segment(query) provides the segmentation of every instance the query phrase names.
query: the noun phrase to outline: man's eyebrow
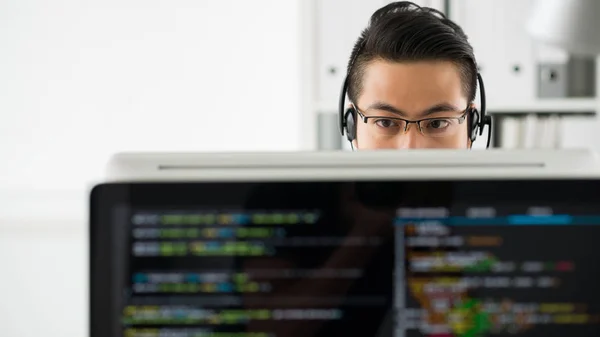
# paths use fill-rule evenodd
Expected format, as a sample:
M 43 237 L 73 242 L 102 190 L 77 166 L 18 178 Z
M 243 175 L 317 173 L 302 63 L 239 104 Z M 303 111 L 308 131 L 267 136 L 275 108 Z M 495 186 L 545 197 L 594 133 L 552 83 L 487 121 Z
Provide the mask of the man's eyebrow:
M 456 112 L 462 110 L 455 105 L 448 103 L 441 103 L 433 106 L 425 110 L 418 115 L 421 116 L 428 116 L 436 113 L 445 112 Z M 366 111 L 373 110 L 384 111 L 399 115 L 399 116 L 406 117 L 407 113 L 389 104 L 379 101 L 372 104 L 368 107 Z
M 388 112 L 402 116 L 406 116 L 406 113 L 399 109 L 398 109 L 391 105 L 383 102 L 377 101 L 367 107 L 366 111 L 373 110 L 384 111 Z
M 460 108 L 452 104 L 448 103 L 442 103 L 435 105 L 427 109 L 423 112 L 420 114 L 423 116 L 428 116 L 436 113 L 445 112 L 457 112 L 461 110 Z

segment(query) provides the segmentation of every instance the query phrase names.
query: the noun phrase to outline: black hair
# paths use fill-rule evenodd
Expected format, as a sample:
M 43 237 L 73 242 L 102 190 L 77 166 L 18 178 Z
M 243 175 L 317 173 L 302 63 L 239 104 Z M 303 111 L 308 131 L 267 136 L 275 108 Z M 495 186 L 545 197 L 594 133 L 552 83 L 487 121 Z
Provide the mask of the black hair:
M 362 33 L 354 45 L 348 65 L 348 95 L 351 102 L 356 102 L 362 90 L 362 82 L 365 71 L 370 62 L 377 59 L 395 62 L 438 61 L 449 61 L 454 63 L 459 69 L 463 86 L 463 90 L 469 101 L 473 101 L 476 95 L 477 85 L 477 66 L 473 50 L 466 35 L 461 28 L 439 11 L 428 7 L 422 7 L 407 1 L 400 1 L 391 3 L 379 9 L 372 15 L 368 26 Z

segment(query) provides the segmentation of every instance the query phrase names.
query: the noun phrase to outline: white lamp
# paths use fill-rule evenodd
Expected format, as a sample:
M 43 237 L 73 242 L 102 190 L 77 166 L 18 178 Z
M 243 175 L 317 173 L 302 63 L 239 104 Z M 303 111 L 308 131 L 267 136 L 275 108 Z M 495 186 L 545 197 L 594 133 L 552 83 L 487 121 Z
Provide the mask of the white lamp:
M 538 0 L 534 7 L 533 16 L 529 23 L 527 28 L 530 35 L 537 41 L 558 47 L 572 54 L 589 56 L 596 55 L 600 55 L 600 0 Z

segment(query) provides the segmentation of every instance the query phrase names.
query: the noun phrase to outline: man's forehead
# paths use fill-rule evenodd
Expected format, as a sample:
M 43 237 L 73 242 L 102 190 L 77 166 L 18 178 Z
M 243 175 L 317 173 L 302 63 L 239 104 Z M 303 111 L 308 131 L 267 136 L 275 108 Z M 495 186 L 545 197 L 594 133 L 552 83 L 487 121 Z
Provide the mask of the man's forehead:
M 365 70 L 362 86 L 362 91 L 358 103 L 363 109 L 375 103 L 383 103 L 409 113 L 427 110 L 434 106 L 444 104 L 448 105 L 459 106 L 464 109 L 468 103 L 464 94 L 459 68 L 451 62 L 441 61 L 391 62 L 378 60 L 370 63 Z
M 450 80 L 456 80 L 460 82 L 460 74 L 459 67 L 454 63 L 450 61 L 438 60 L 408 61 L 397 62 L 384 60 L 380 59 L 376 59 L 368 63 L 365 68 L 365 76 L 364 80 L 366 80 L 370 77 L 383 74 L 394 74 L 408 76 L 414 76 L 420 78 L 424 75 L 434 76 L 439 79 Z

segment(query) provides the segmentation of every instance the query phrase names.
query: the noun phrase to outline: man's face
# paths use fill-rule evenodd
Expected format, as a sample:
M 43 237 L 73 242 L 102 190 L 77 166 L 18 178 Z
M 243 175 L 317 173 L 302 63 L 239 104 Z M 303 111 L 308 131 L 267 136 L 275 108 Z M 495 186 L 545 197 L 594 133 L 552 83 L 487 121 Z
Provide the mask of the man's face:
M 442 148 L 469 148 L 471 144 L 468 139 L 468 121 L 465 113 L 468 103 L 457 66 L 450 62 L 428 62 L 398 63 L 376 60 L 367 66 L 363 79 L 363 88 L 358 100 L 354 105 L 359 111 L 357 118 L 357 138 L 352 144 L 360 150 L 379 149 Z M 361 114 L 368 119 L 366 124 Z M 422 120 L 418 124 L 409 122 Z

